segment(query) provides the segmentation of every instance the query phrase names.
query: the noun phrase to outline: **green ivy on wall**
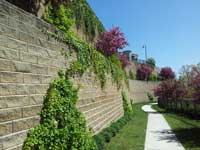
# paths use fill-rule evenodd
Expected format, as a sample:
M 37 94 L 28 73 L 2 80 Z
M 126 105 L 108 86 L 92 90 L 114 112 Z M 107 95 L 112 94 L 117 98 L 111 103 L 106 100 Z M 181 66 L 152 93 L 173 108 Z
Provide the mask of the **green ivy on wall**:
M 60 29 L 68 30 L 73 24 L 74 22 L 77 29 L 81 29 L 87 37 L 89 41 L 93 41 L 95 37 L 99 36 L 101 33 L 105 31 L 105 29 L 104 27 L 97 17 L 93 11 L 90 7 L 86 0 L 66 0 L 61 3 L 58 3 L 56 6 L 55 2 L 53 5 L 49 0 L 47 7 L 46 12 L 44 17 L 46 21 L 47 21 L 56 25 Z M 60 26 L 61 24 L 62 26 L 62 27 Z
M 102 88 L 106 85 L 107 77 L 110 73 L 111 74 L 113 82 L 115 82 L 120 88 L 125 80 L 128 86 L 128 79 L 126 74 L 124 70 L 122 69 L 121 64 L 114 54 L 112 57 L 106 57 L 95 49 L 95 47 L 84 41 L 79 39 L 70 29 L 74 21 L 72 18 L 74 14 L 73 10 L 82 9 L 77 6 L 76 8 L 68 9 L 65 4 L 60 4 L 62 5 L 52 7 L 51 2 L 47 6 L 47 12 L 44 17 L 45 20 L 54 25 L 65 33 L 61 38 L 58 34 L 47 31 L 43 31 L 53 37 L 66 43 L 72 47 L 77 51 L 77 61 L 71 63 L 69 67 L 66 69 L 66 73 L 59 72 L 60 77 L 51 84 L 46 96 L 44 100 L 44 103 L 41 114 L 41 121 L 39 125 L 33 129 L 29 131 L 28 136 L 24 143 L 23 148 L 25 150 L 89 150 L 93 150 L 97 149 L 96 145 L 90 134 L 86 129 L 86 122 L 84 117 L 80 111 L 76 107 L 76 102 L 78 98 L 77 91 L 69 80 L 71 77 L 79 75 L 79 76 L 83 75 L 85 71 L 89 69 L 91 71 L 96 74 L 101 84 Z M 80 14 L 83 10 L 79 10 L 79 14 L 78 13 L 76 15 L 82 18 L 84 14 L 91 13 L 93 12 L 85 12 L 82 14 Z M 92 21 L 86 20 L 84 24 L 88 27 L 93 25 L 87 22 Z M 87 1 L 83 0 L 74 0 L 73 3 L 77 1 L 84 3 Z M 92 26 L 91 29 L 86 29 L 87 31 L 92 33 Z

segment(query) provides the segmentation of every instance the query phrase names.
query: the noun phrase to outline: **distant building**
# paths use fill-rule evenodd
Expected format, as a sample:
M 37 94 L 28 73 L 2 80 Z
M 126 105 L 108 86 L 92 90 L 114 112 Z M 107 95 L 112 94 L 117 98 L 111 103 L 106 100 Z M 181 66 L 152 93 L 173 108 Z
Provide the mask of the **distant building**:
M 130 62 L 137 61 L 138 61 L 138 55 L 131 52 L 131 50 L 126 50 L 121 53 L 125 54 Z

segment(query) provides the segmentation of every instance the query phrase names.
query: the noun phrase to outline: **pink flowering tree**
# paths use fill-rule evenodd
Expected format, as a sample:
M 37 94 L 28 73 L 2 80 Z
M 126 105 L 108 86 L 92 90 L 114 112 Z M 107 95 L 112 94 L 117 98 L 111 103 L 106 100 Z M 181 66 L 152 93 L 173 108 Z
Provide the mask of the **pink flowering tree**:
M 196 101 L 200 102 L 200 71 L 197 67 L 193 67 L 191 72 L 190 73 L 189 79 L 190 78 L 189 88 L 192 94 L 193 99 Z
M 137 79 L 142 80 L 148 80 L 148 79 L 150 76 L 153 70 L 151 70 L 153 69 L 148 66 L 144 64 L 142 64 L 137 70 Z
M 119 49 L 122 49 L 128 45 L 128 44 L 127 40 L 126 40 L 123 32 L 121 32 L 119 27 L 115 27 L 113 28 L 109 31 L 103 33 L 99 40 L 97 41 L 96 45 L 98 50 L 102 52 L 105 56 L 110 56 L 117 53 Z
M 128 67 L 126 66 L 130 65 L 130 63 L 126 55 L 124 54 L 118 53 L 117 55 L 121 63 L 123 68 Z
M 168 79 L 170 80 L 166 80 L 162 81 L 154 91 L 155 96 L 159 97 L 158 98 L 158 102 L 159 106 L 171 109 L 173 108 L 177 109 L 177 101 L 180 100 L 184 99 L 184 98 L 187 94 L 188 91 L 187 90 L 185 86 L 180 81 L 174 80 Z M 181 105 L 181 110 L 182 108 L 182 103 Z M 175 104 L 174 105 L 174 106 L 171 105 Z
M 161 69 L 160 74 L 159 74 L 162 80 L 173 79 L 175 78 L 175 74 L 170 67 L 165 67 Z

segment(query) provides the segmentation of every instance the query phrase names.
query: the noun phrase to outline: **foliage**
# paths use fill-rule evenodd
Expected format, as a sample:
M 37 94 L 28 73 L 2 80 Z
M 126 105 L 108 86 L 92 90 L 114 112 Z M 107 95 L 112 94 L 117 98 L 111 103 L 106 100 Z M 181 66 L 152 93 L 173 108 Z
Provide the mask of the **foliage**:
M 152 94 L 148 92 L 147 94 L 149 102 L 153 102 L 155 99 L 155 98 Z
M 89 150 L 96 150 L 96 145 L 89 133 L 86 129 L 86 122 L 84 117 L 80 111 L 76 107 L 76 102 L 78 98 L 77 93 L 77 89 L 75 89 L 70 81 L 65 79 L 63 76 L 57 79 L 51 84 L 47 94 L 44 100 L 44 103 L 41 114 L 41 120 L 40 125 L 29 131 L 28 136 L 23 146 L 23 150 L 51 150 L 49 149 L 58 150 L 70 149 Z
M 154 58 L 148 58 L 146 62 L 147 64 L 154 68 L 156 64 L 156 62 Z
M 187 93 L 185 86 L 179 81 L 175 80 L 166 80 L 162 82 L 161 82 L 155 90 L 155 92 L 154 90 L 156 97 L 157 95 L 160 100 L 178 100 L 183 98 Z
M 134 104 L 134 111 L 133 115 L 131 119 L 120 131 L 117 135 L 118 136 L 113 137 L 109 143 L 107 144 L 106 145 L 106 150 L 144 150 L 146 130 L 147 124 L 147 120 L 148 114 L 143 111 L 142 111 L 141 107 L 147 103 L 136 103 L 138 104 Z
M 128 67 L 126 66 L 130 65 L 130 63 L 126 55 L 121 53 L 118 53 L 117 55 L 119 59 L 121 62 L 123 68 Z
M 193 95 L 192 95 L 194 100 L 199 101 L 200 101 L 200 69 L 196 68 L 198 67 L 193 67 L 192 72 L 191 70 L 190 76 L 191 84 L 189 85 L 189 89 L 190 87 L 192 91 L 193 89 Z
M 56 25 L 58 29 L 63 30 L 65 32 L 67 32 L 73 24 L 73 21 L 71 17 L 71 12 L 70 10 L 66 8 L 64 4 L 62 4 L 58 6 L 54 6 L 54 7 L 50 4 L 47 5 L 46 13 L 44 17 L 45 20 L 50 23 Z
M 106 56 L 110 56 L 117 53 L 119 49 L 123 49 L 124 47 L 128 45 L 128 43 L 125 38 L 123 32 L 121 32 L 119 27 L 115 27 L 110 30 L 111 31 L 104 32 L 98 40 L 96 44 L 98 50 L 104 54 Z
M 72 11 L 73 12 L 73 16 L 75 19 L 75 23 L 77 28 L 80 29 L 80 28 L 83 29 L 84 32 L 87 36 L 88 34 L 88 40 L 90 40 L 92 41 L 97 37 L 102 34 L 105 30 L 104 26 L 102 24 L 89 5 L 86 0 L 73 0 L 72 2 L 71 0 L 68 6 Z
M 180 73 L 179 81 L 186 86 L 188 92 L 187 97 L 187 98 L 191 98 L 196 101 L 200 101 L 200 89 L 199 91 L 200 87 L 200 69 L 199 65 L 186 65 L 182 67 Z
M 152 69 L 146 65 L 145 64 L 141 64 L 141 65 L 137 70 L 137 79 L 140 80 L 148 80 L 148 79 L 150 76 L 152 72 Z
M 70 47 L 77 51 L 77 61 L 71 63 L 69 67 L 66 71 L 65 78 L 63 72 L 59 72 L 60 78 L 56 79 L 51 85 L 45 98 L 44 103 L 41 114 L 41 120 L 40 125 L 29 131 L 28 136 L 23 146 L 23 150 L 33 150 L 37 149 L 42 150 L 63 150 L 67 149 L 74 150 L 96 150 L 96 145 L 86 128 L 86 122 L 84 117 L 80 111 L 76 108 L 77 94 L 77 89 L 73 88 L 72 83 L 68 79 L 71 77 L 79 75 L 81 76 L 87 69 L 91 69 L 97 76 L 101 83 L 103 88 L 105 84 L 107 79 L 107 74 L 111 73 L 113 79 L 119 87 L 122 83 L 123 79 L 127 82 L 127 76 L 122 68 L 119 63 L 111 59 L 107 58 L 99 52 L 92 46 L 76 37 L 73 32 L 70 32 L 69 30 L 72 24 L 74 10 L 77 10 L 77 7 L 83 9 L 79 6 L 78 0 L 73 1 L 65 1 L 66 3 L 73 2 L 76 8 L 69 9 L 65 3 L 53 6 L 50 3 L 47 8 L 47 12 L 45 16 L 45 20 L 55 25 L 56 27 L 64 32 L 64 36 L 60 37 L 58 34 L 50 32 L 46 32 L 50 35 L 70 45 Z M 117 127 L 109 130 L 113 134 L 107 133 L 103 135 L 106 141 L 117 132 Z M 85 23 L 86 31 L 90 30 L 91 23 L 88 19 Z M 125 116 L 119 124 L 124 124 L 124 122 L 128 121 L 129 116 Z M 78 15 L 82 15 L 80 10 Z M 85 3 L 85 0 L 79 1 Z M 53 1 L 58 3 L 62 1 L 60 1 Z M 83 16 L 87 18 L 89 16 Z M 86 13 L 82 13 L 85 15 Z
M 121 68 L 122 68 L 122 64 L 120 60 L 119 59 L 117 54 L 114 54 L 110 56 L 107 58 L 118 67 Z
M 86 0 L 51 0 L 51 5 L 53 8 L 54 9 L 59 6 L 62 5 L 64 6 L 65 10 L 67 10 L 71 14 L 67 17 L 74 21 L 77 29 L 82 29 L 82 30 L 87 37 L 89 41 L 94 41 L 95 38 L 102 34 L 105 30 L 104 26 L 102 24 L 97 17 L 93 11 L 90 7 Z M 50 0 L 46 0 L 49 1 L 50 1 Z
M 175 74 L 171 68 L 169 67 L 163 67 L 165 68 L 161 68 L 160 74 L 159 74 L 162 79 L 162 80 L 173 79 L 175 78 Z
M 132 112 L 132 106 L 129 104 L 127 96 L 125 92 L 123 91 L 122 90 L 122 94 L 123 106 L 125 115 L 130 115 Z
M 135 80 L 136 79 L 135 75 L 132 70 L 129 70 L 129 77 L 131 80 Z
M 78 55 L 77 56 L 77 62 L 72 63 L 68 69 L 66 75 L 70 76 L 67 78 L 72 77 L 77 75 L 81 75 L 83 74 L 85 70 L 89 69 L 93 71 L 97 76 L 101 84 L 102 88 L 104 87 L 107 79 L 107 74 L 111 73 L 113 81 L 117 84 L 118 87 L 121 87 L 123 81 L 123 79 L 128 86 L 128 82 L 127 77 L 123 70 L 119 64 L 119 61 L 112 59 L 116 56 L 111 56 L 111 58 L 107 58 L 99 52 L 91 45 L 90 45 L 86 42 L 81 40 L 77 37 L 75 35 L 73 32 L 64 30 L 63 29 L 62 21 L 60 21 L 62 25 L 55 24 L 52 17 L 47 15 L 52 13 L 48 13 L 47 13 L 45 17 L 47 18 L 46 20 L 54 24 L 58 27 L 63 31 L 65 35 L 61 37 L 58 34 L 50 32 L 47 33 L 51 35 L 58 39 L 64 41 L 77 51 Z M 50 12 L 53 10 L 49 9 Z M 59 19 L 62 20 L 62 18 Z
M 154 81 L 155 82 L 159 80 L 158 77 L 158 76 L 159 75 L 155 74 L 152 73 L 149 77 L 149 78 L 150 81 Z
M 124 115 L 126 116 L 121 117 L 120 119 L 113 123 L 108 127 L 103 130 L 99 133 L 93 137 L 96 142 L 98 149 L 99 150 L 104 150 L 105 148 L 105 143 L 106 143 L 110 142 L 111 138 L 115 136 L 120 130 L 121 128 L 127 124 L 130 120 L 131 119 L 130 116 Z

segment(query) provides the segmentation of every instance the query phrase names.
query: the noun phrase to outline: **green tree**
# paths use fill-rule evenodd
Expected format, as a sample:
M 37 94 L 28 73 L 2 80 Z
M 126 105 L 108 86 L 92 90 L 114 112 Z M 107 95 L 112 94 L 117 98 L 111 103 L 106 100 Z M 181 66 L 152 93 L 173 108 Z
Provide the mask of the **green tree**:
M 153 58 L 148 58 L 147 60 L 147 64 L 153 67 L 155 67 L 156 63 L 155 59 Z

